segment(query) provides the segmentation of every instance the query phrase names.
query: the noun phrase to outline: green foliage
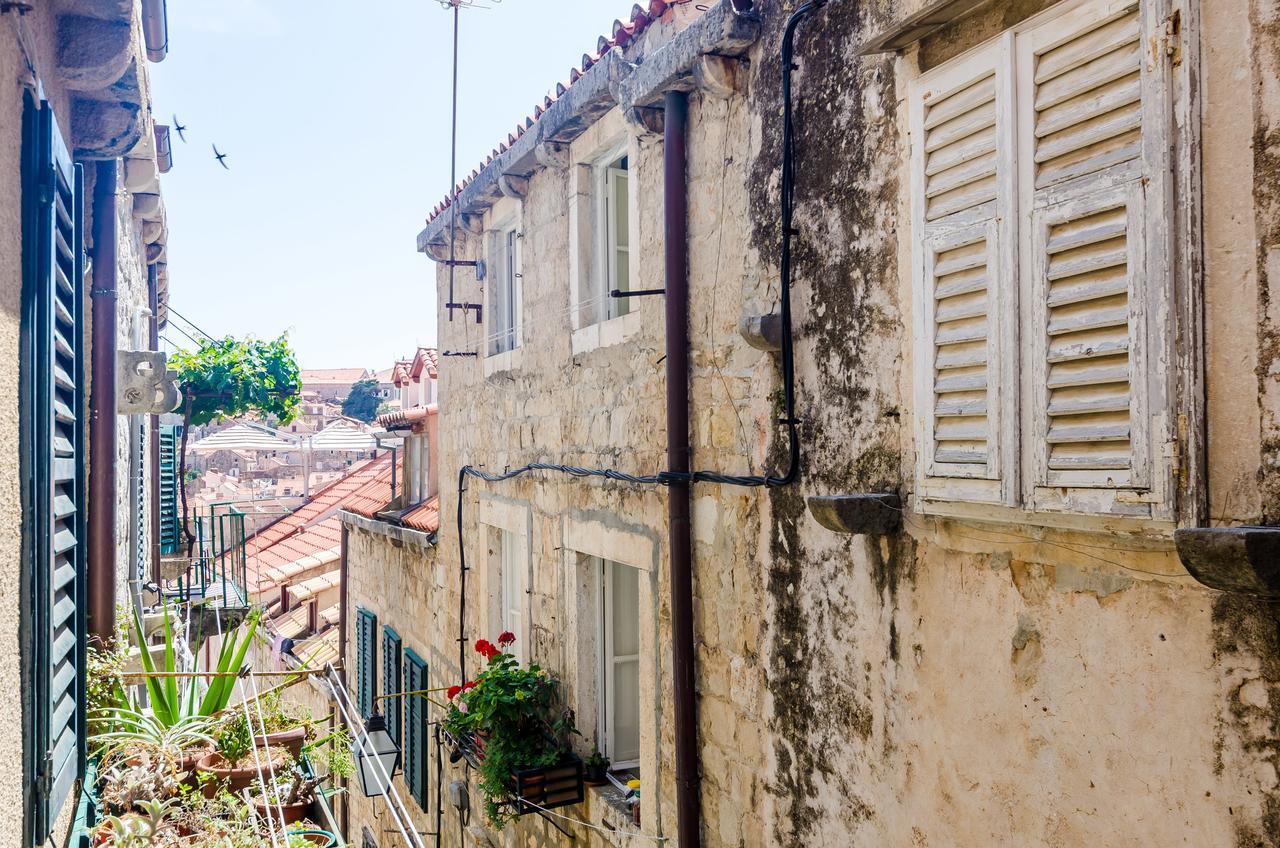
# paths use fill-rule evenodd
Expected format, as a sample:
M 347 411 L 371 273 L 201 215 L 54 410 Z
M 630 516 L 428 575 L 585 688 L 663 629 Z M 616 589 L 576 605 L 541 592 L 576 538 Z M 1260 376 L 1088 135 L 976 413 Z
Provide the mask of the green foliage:
M 197 351 L 179 350 L 168 361 L 176 371 L 188 407 L 186 413 L 187 425 L 202 425 L 224 417 L 235 417 L 252 412 L 275 418 L 280 425 L 292 421 L 300 411 L 300 371 L 285 334 L 271 341 L 253 339 L 239 340 L 229 336 L 222 339 L 202 341 Z
M 251 730 L 248 722 L 243 715 L 237 714 L 223 724 L 217 736 L 216 745 L 218 751 L 230 766 L 234 767 L 246 756 L 250 753 L 253 746 L 253 740 Z
M 95 830 L 96 838 L 94 844 L 100 846 L 113 846 L 113 848 L 142 848 L 153 845 L 156 834 L 162 826 L 172 807 L 177 801 L 176 799 L 162 802 L 153 800 L 138 801 L 137 805 L 142 811 L 142 815 L 132 814 L 124 816 L 110 816 L 103 820 Z
M 459 692 L 450 691 L 451 702 L 442 726 L 457 740 L 477 736 L 483 737 L 484 759 L 479 763 L 480 788 L 485 800 L 486 816 L 500 830 L 515 817 L 507 803 L 513 800 L 509 785 L 514 771 L 555 765 L 568 752 L 567 735 L 576 732 L 570 716 L 560 707 L 556 682 L 533 662 L 523 669 L 513 655 L 503 652 L 485 639 L 476 644 L 476 650 L 488 659 L 488 664 L 475 679 Z M 499 638 L 504 647 L 515 640 L 512 636 L 509 641 Z
M 378 396 L 379 384 L 375 379 L 367 378 L 359 381 L 354 384 L 347 398 L 343 401 L 342 410 L 343 415 L 368 423 L 372 422 L 378 413 L 380 401 Z
M 115 729 L 95 734 L 91 737 L 91 748 L 106 757 L 115 751 L 121 751 L 141 745 L 160 749 L 175 757 L 180 757 L 184 751 L 199 746 L 213 745 L 211 733 L 214 723 L 211 718 L 200 716 L 187 716 L 170 725 L 165 725 L 153 715 L 125 707 L 114 707 L 109 712 L 109 724 Z
M 92 737 L 122 729 L 119 720 L 118 711 L 128 709 L 128 699 L 123 676 L 128 640 L 120 634 L 106 649 L 91 645 L 87 647 L 86 664 L 86 710 L 88 733 Z
M 241 638 L 238 631 L 226 634 L 223 640 L 217 663 L 213 670 L 220 675 L 211 678 L 202 699 L 199 694 L 200 678 L 194 677 L 181 679 L 174 676 L 157 676 L 157 672 L 170 674 L 179 671 L 173 630 L 169 610 L 166 605 L 164 624 L 164 664 L 162 668 L 157 666 L 149 650 L 143 649 L 139 654 L 146 677 L 146 686 L 155 718 L 162 726 L 170 727 L 191 716 L 212 716 L 225 709 L 232 695 L 236 679 L 231 673 L 241 668 L 257 627 L 260 611 L 251 612 L 247 622 L 247 631 Z M 135 638 L 139 645 L 146 645 L 141 618 L 134 615 Z

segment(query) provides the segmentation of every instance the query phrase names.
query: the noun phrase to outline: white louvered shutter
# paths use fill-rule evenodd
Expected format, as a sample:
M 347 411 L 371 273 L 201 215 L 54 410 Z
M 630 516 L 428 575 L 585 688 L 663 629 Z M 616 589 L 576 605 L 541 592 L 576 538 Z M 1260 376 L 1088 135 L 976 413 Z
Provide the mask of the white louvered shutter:
M 1016 279 L 1015 274 L 1015 106 L 1012 87 L 1012 35 L 1007 35 L 916 80 L 910 90 L 912 198 L 914 228 L 915 336 L 915 368 L 919 493 L 925 498 L 1008 503 L 1016 495 L 1015 356 Z
M 1169 197 L 1167 61 L 1156 37 L 1162 16 L 1159 2 L 1092 0 L 1018 35 L 1019 183 L 1025 225 L 1022 234 L 1023 318 L 1030 331 L 1022 347 L 1030 504 L 1032 508 L 1163 517 L 1170 513 L 1168 473 L 1155 465 L 1169 437 L 1169 307 L 1172 289 L 1167 258 L 1172 250 Z

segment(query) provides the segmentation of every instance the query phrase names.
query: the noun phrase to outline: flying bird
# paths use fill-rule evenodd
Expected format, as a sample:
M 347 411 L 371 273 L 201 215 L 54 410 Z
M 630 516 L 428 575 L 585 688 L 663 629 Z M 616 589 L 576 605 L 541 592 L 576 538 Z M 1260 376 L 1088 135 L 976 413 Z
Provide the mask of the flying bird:
M 227 154 L 220 153 L 217 149 L 215 144 L 212 146 L 215 157 L 219 163 L 225 169 L 229 170 L 229 167 L 224 160 L 227 158 Z
M 184 133 L 186 127 L 180 124 L 175 114 L 173 117 L 173 122 L 174 128 L 181 140 L 185 143 L 186 141 Z

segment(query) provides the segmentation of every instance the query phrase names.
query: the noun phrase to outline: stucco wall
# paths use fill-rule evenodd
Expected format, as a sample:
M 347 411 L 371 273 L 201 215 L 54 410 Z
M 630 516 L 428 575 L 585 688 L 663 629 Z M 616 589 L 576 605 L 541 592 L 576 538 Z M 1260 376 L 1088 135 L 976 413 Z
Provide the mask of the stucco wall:
M 899 56 L 855 57 L 858 33 L 880 31 L 922 5 L 832 3 L 804 28 L 798 54 L 796 309 L 798 411 L 803 420 L 804 464 L 798 485 L 766 493 L 699 484 L 693 501 L 704 844 L 711 845 L 1269 845 L 1280 831 L 1277 769 L 1280 650 L 1273 607 L 1201 588 L 1182 570 L 1167 532 L 1123 536 L 1087 519 L 1061 530 L 924 517 L 908 506 L 902 532 L 882 541 L 837 535 L 817 526 L 802 500 L 812 494 L 894 490 L 910 505 L 913 481 L 910 232 L 905 184 L 905 83 L 921 67 L 931 67 L 1052 4 L 1037 0 L 993 4 Z M 551 166 L 534 173 L 522 209 L 523 349 L 500 365 L 487 362 L 474 316 L 440 314 L 440 349 L 481 355 L 443 358 L 440 366 L 442 481 L 467 462 L 494 471 L 538 460 L 647 473 L 665 466 L 661 301 L 641 299 L 619 345 L 573 353 L 568 172 Z M 1278 14 L 1273 3 L 1229 0 L 1203 16 L 1197 83 L 1202 100 L 1208 508 L 1214 522 L 1262 521 L 1274 513 L 1277 354 L 1266 273 L 1278 274 L 1274 167 Z M 785 440 L 776 428 L 776 360 L 744 345 L 734 330 L 740 316 L 770 311 L 777 303 L 781 142 L 778 46 L 788 9 L 762 3 L 763 35 L 751 52 L 745 96 L 725 101 L 695 94 L 690 109 L 690 252 L 694 467 L 761 472 L 785 461 Z M 599 545 L 616 527 L 654 536 L 652 701 L 643 830 L 672 836 L 674 823 L 664 492 L 543 474 L 499 484 L 468 480 L 462 533 L 469 563 L 466 638 L 493 637 L 496 595 L 485 515 L 513 509 L 527 514 L 532 657 L 560 677 L 573 707 L 580 668 L 571 532 L 576 521 L 597 524 Z M 633 138 L 632 187 L 639 200 L 633 288 L 661 288 L 661 142 Z M 458 494 L 445 486 L 435 610 L 447 653 L 456 625 L 458 542 L 452 523 Z M 558 844 L 547 824 L 528 816 L 495 840 L 500 844 Z M 575 162 L 624 128 L 615 112 L 572 143 Z M 483 287 L 460 268 L 456 300 L 476 301 Z M 458 255 L 482 259 L 484 238 L 463 233 Z M 572 815 L 597 821 L 595 797 Z M 580 830 L 580 844 L 605 844 L 610 838 Z

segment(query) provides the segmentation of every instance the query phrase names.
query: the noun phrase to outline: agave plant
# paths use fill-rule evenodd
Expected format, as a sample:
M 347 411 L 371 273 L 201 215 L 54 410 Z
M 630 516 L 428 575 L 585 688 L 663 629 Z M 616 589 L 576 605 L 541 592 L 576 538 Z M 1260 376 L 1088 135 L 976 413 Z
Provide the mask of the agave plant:
M 167 726 L 154 716 L 129 708 L 114 708 L 103 712 L 110 714 L 106 720 L 115 730 L 98 734 L 91 739 L 98 754 L 104 754 L 140 743 L 160 749 L 180 758 L 183 751 L 201 745 L 213 745 L 212 731 L 215 723 L 212 718 L 204 716 L 186 716 Z
M 224 635 L 220 652 L 207 688 L 201 696 L 200 676 L 187 677 L 182 683 L 174 673 L 180 671 L 168 606 L 164 609 L 164 666 L 160 668 L 145 647 L 146 641 L 140 617 L 134 616 L 135 637 L 142 647 L 141 656 L 151 708 L 158 722 L 168 728 L 192 716 L 214 716 L 225 709 L 232 696 L 236 679 L 234 673 L 243 663 L 257 628 L 260 612 L 254 611 L 248 618 L 246 631 L 241 637 L 238 630 Z M 197 655 L 195 671 L 199 672 L 199 659 Z

